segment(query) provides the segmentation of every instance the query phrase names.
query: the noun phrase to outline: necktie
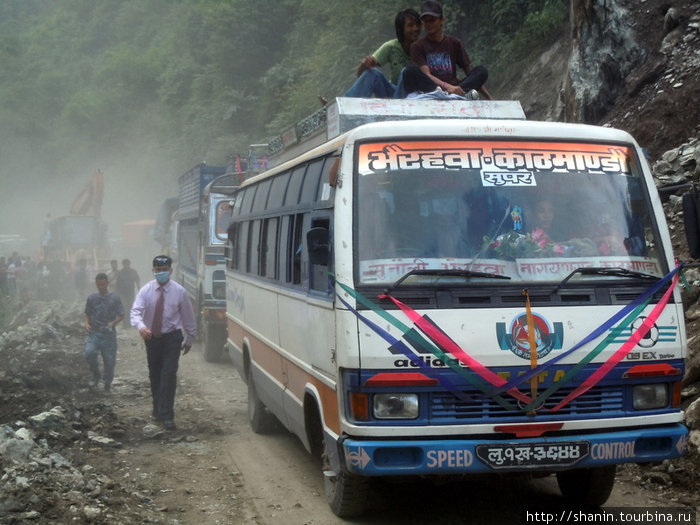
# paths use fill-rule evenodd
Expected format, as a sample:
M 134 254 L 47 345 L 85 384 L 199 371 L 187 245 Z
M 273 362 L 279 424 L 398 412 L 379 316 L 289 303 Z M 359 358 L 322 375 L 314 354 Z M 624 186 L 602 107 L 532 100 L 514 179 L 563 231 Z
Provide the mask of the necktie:
M 156 303 L 152 325 L 151 330 L 153 337 L 161 337 L 164 305 L 164 296 L 163 287 L 159 287 L 158 290 L 159 296 Z

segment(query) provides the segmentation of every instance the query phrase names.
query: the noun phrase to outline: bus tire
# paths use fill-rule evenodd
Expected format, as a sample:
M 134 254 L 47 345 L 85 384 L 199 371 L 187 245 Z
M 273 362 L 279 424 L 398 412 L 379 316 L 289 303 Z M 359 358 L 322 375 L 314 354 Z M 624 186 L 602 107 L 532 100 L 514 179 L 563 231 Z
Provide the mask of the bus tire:
M 210 362 L 215 362 L 220 361 L 223 355 L 224 345 L 226 341 L 226 331 L 222 326 L 216 325 L 206 324 L 203 331 L 204 339 L 204 351 L 203 356 L 205 361 Z
M 254 432 L 258 434 L 267 434 L 271 433 L 277 429 L 277 422 L 275 417 L 258 397 L 252 374 L 252 372 L 249 372 L 248 381 L 248 416 L 251 427 Z
M 316 459 L 321 460 L 323 456 L 324 444 L 323 427 L 319 409 L 315 400 L 311 396 L 307 396 L 304 406 L 306 432 L 311 455 Z
M 337 475 L 328 469 L 324 473 L 324 484 L 326 499 L 333 513 L 339 517 L 344 518 L 354 517 L 363 514 L 366 509 L 369 492 L 369 478 L 355 475 L 341 470 Z
M 611 494 L 615 481 L 616 465 L 607 465 L 609 466 L 578 469 L 556 472 L 557 482 L 561 492 L 565 499 L 578 504 L 594 507 L 598 507 L 605 503 Z

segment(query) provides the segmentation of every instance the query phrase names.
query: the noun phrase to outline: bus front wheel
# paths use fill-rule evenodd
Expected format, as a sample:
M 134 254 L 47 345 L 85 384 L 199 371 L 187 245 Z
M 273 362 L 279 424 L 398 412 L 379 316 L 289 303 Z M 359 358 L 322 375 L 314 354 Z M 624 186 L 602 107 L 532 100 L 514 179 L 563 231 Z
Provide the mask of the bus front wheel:
M 608 466 L 561 471 L 556 473 L 557 482 L 563 497 L 570 501 L 587 506 L 598 507 L 605 503 L 611 494 L 615 481 L 616 465 L 610 465 Z
M 337 475 L 329 469 L 324 471 L 324 482 L 326 498 L 329 505 L 333 513 L 342 518 L 352 517 L 361 515 L 366 508 L 369 490 L 369 478 L 355 475 L 341 470 Z
M 250 424 L 253 431 L 258 434 L 268 434 L 273 432 L 277 427 L 277 422 L 275 417 L 267 408 L 258 396 L 251 371 L 248 375 L 248 415 Z

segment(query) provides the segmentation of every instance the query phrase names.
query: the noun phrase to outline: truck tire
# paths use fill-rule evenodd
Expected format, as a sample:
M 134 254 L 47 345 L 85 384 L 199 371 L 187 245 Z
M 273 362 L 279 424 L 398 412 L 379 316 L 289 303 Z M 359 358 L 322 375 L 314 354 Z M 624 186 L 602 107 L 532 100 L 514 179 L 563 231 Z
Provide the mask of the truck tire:
M 223 326 L 217 325 L 206 324 L 203 331 L 204 341 L 204 351 L 203 356 L 205 361 L 210 362 L 216 362 L 222 359 L 226 337 L 226 331 Z
M 370 482 L 369 478 L 355 475 L 341 470 L 337 475 L 330 470 L 324 470 L 324 484 L 326 499 L 333 513 L 339 517 L 344 518 L 355 517 L 364 513 L 366 509 L 369 492 L 369 488 Z
M 605 503 L 611 494 L 615 481 L 616 465 L 610 465 L 608 466 L 569 470 L 556 473 L 557 483 L 564 498 L 574 503 L 594 507 L 598 507 Z
M 279 428 L 276 417 L 272 414 L 258 397 L 253 377 L 250 371 L 247 384 L 248 388 L 248 416 L 251 427 L 254 432 L 258 434 L 270 434 Z

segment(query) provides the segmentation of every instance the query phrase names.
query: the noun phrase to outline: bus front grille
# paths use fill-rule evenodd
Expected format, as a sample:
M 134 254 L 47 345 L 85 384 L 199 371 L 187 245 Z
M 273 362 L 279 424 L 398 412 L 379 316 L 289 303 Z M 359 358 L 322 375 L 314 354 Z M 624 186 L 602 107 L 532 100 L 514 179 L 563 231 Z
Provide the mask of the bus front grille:
M 431 394 L 429 419 L 436 424 L 443 424 L 471 422 L 476 423 L 492 420 L 532 421 L 532 417 L 525 414 L 522 409 L 525 405 L 507 394 L 502 394 L 502 399 L 506 400 L 514 409 L 506 408 L 496 400 L 485 396 L 479 391 L 464 392 L 469 400 L 460 399 L 450 392 L 435 392 Z M 550 419 L 607 417 L 624 415 L 624 395 L 622 387 L 617 386 L 609 387 L 594 387 L 573 400 L 556 412 L 549 411 L 559 403 L 571 392 L 573 388 L 561 388 L 546 399 L 544 405 L 536 410 L 538 420 Z M 530 395 L 528 389 L 522 389 L 523 393 Z

